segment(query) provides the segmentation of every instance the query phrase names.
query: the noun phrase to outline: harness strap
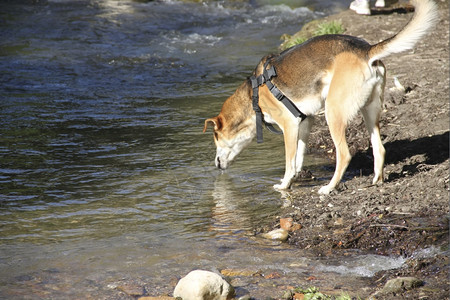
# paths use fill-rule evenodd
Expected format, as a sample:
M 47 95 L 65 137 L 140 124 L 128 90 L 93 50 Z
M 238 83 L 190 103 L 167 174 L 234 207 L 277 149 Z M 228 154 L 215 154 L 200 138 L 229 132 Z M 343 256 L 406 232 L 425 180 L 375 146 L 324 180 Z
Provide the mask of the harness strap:
M 262 129 L 263 117 L 262 112 L 259 106 L 259 97 L 258 93 L 259 87 L 258 80 L 255 76 L 251 76 L 253 77 L 250 77 L 253 92 L 252 93 L 252 102 L 253 110 L 255 111 L 256 115 L 256 123 L 257 139 L 257 143 L 262 143 L 263 141 L 263 134 Z
M 286 96 L 269 80 L 266 83 L 266 84 L 273 96 L 284 104 L 293 115 L 297 118 L 301 118 L 301 122 L 302 121 L 307 117 L 304 113 L 299 110 L 297 106 L 295 106 L 293 102 Z
M 298 109 L 290 99 L 286 96 L 271 82 L 271 78 L 277 76 L 274 66 L 272 66 L 267 70 L 268 60 L 264 65 L 264 69 L 263 73 L 259 77 L 251 76 L 250 78 L 252 86 L 252 103 L 253 109 L 256 114 L 256 123 L 257 139 L 257 143 L 262 143 L 263 141 L 262 123 L 264 123 L 267 129 L 272 132 L 278 134 L 282 134 L 282 131 L 277 130 L 273 125 L 264 121 L 262 112 L 259 106 L 259 87 L 265 84 L 269 89 L 275 98 L 282 102 L 291 113 L 297 118 L 301 118 L 302 122 L 307 116 Z

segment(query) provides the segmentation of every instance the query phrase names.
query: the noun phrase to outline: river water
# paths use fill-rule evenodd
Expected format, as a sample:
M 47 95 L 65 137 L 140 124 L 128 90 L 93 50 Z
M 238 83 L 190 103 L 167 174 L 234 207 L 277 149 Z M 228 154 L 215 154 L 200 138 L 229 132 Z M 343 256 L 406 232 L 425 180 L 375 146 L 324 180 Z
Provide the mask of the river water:
M 249 74 L 262 56 L 277 49 L 282 34 L 295 32 L 306 22 L 344 8 L 348 1 L 269 0 L 192 2 L 164 1 L 144 2 L 122 1 L 29 1 L 2 1 L 0 14 L 0 298 L 16 299 L 31 298 L 120 298 L 116 288 L 121 282 L 144 282 L 150 294 L 167 293 L 173 286 L 173 279 L 194 269 L 249 268 L 278 271 L 291 278 L 323 272 L 343 286 L 364 282 L 364 277 L 372 275 L 382 264 L 375 257 L 361 269 L 361 256 L 342 263 L 320 261 L 288 246 L 263 240 L 251 234 L 255 225 L 272 221 L 283 204 L 283 198 L 271 187 L 284 173 L 284 154 L 282 138 L 266 132 L 264 144 L 250 146 L 227 172 L 219 172 L 213 165 L 215 150 L 211 134 L 202 134 L 204 120 L 217 114 L 223 102 Z M 306 166 L 320 173 L 327 162 L 311 155 L 307 157 Z

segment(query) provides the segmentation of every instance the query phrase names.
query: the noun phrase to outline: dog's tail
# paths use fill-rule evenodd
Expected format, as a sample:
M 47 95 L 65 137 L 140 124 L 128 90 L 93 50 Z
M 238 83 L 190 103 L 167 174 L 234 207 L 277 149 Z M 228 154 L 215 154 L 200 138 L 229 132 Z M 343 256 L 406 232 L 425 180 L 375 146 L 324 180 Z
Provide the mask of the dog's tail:
M 399 53 L 404 51 L 411 50 L 420 39 L 428 33 L 428 31 L 434 27 L 438 21 L 438 16 L 437 5 L 431 0 L 412 0 L 411 2 L 415 7 L 415 12 L 412 18 L 406 26 L 398 33 L 396 35 L 377 44 L 373 45 L 369 52 L 369 65 L 371 65 L 374 61 L 395 53 Z

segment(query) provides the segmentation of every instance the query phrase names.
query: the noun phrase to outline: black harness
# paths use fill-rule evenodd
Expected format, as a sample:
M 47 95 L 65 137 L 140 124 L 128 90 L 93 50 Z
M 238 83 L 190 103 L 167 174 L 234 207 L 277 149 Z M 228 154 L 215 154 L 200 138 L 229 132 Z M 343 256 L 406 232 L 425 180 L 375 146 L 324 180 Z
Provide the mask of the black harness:
M 302 122 L 307 116 L 298 109 L 290 99 L 286 96 L 271 82 L 271 78 L 278 76 L 273 65 L 267 70 L 268 60 L 264 65 L 264 69 L 263 73 L 259 76 L 251 76 L 250 79 L 252 87 L 252 101 L 253 109 L 256 114 L 256 123 L 257 139 L 257 143 L 263 143 L 262 123 L 264 123 L 267 129 L 274 133 L 279 134 L 284 133 L 274 128 L 272 124 L 265 122 L 263 116 L 261 109 L 259 105 L 259 87 L 265 84 L 268 88 L 274 97 L 283 103 L 290 112 L 297 118 L 301 118 Z

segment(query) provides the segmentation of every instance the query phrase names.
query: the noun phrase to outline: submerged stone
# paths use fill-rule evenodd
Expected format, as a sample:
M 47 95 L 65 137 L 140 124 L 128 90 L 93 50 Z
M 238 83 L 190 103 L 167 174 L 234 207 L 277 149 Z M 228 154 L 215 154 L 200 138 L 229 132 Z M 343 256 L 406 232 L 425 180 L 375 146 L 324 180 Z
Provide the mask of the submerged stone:
M 288 231 L 284 229 L 280 228 L 281 229 L 276 229 L 266 233 L 261 234 L 262 237 L 267 239 L 274 240 L 282 241 L 286 241 L 288 237 Z

